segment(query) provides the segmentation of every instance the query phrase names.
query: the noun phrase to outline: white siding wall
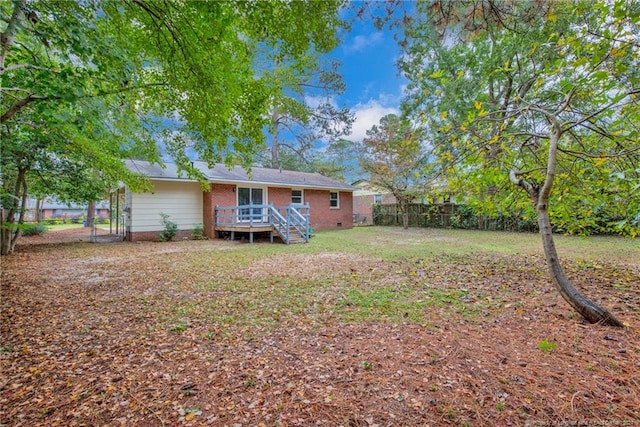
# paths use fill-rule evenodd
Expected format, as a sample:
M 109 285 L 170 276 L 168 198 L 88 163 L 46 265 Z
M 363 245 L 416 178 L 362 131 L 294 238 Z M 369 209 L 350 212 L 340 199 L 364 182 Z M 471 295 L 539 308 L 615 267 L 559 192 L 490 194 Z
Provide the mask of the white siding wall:
M 190 182 L 175 182 L 153 181 L 153 193 L 131 193 L 131 197 L 127 204 L 130 209 L 130 232 L 159 231 L 163 229 L 160 213 L 168 214 L 171 221 L 175 222 L 180 230 L 188 230 L 193 229 L 194 225 L 203 223 L 203 193 L 199 184 Z

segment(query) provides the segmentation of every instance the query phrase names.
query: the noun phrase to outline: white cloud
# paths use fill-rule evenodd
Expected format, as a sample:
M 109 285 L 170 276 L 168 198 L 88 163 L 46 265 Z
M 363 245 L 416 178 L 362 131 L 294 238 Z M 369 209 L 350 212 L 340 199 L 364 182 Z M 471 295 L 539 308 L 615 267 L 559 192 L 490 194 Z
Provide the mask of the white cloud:
M 379 120 L 386 115 L 391 114 L 399 114 L 400 112 L 399 108 L 389 105 L 385 105 L 384 101 L 390 99 L 390 97 L 382 95 L 379 99 L 371 99 L 363 104 L 361 103 L 352 108 L 355 115 L 355 121 L 352 127 L 352 133 L 345 138 L 355 141 L 362 141 L 366 136 L 366 132 L 374 125 L 379 124 Z
M 373 46 L 381 42 L 383 38 L 383 32 L 376 32 L 366 36 L 364 35 L 359 35 L 353 38 L 352 42 L 344 46 L 345 53 L 349 53 L 358 52 L 363 50 L 370 46 Z

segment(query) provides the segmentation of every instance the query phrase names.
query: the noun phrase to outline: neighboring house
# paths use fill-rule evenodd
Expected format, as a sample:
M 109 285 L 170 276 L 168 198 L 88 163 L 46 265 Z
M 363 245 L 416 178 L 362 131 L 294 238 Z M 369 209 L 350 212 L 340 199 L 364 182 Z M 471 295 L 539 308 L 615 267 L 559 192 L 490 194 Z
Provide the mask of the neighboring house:
M 364 225 L 373 225 L 373 204 L 394 204 L 397 202 L 395 197 L 387 190 L 378 189 L 373 186 L 366 180 L 358 180 L 352 184 L 356 189 L 353 194 L 353 220 L 355 224 Z
M 176 165 L 168 163 L 163 167 L 143 161 L 131 160 L 126 163 L 130 170 L 148 176 L 153 188 L 149 193 L 134 193 L 125 187 L 125 238 L 130 241 L 158 240 L 158 233 L 162 231 L 161 212 L 178 225 L 178 238 L 189 237 L 196 227 L 203 226 L 204 234 L 210 238 L 219 237 L 221 233 L 248 233 L 253 240 L 253 232 L 267 232 L 280 237 L 288 244 L 290 235 L 298 234 L 301 239 L 308 240 L 309 228 L 316 230 L 351 228 L 353 209 L 353 187 L 315 173 L 311 173 L 254 167 L 250 177 L 244 169 L 238 166 L 228 169 L 225 165 L 217 164 L 211 170 L 205 162 L 193 162 L 194 166 L 202 172 L 208 181 L 208 191 L 204 191 L 200 183 L 177 172 Z
M 69 204 L 60 203 L 54 199 L 46 198 L 40 202 L 40 203 L 41 219 L 56 218 L 69 219 L 76 218 L 87 215 L 87 205 Z M 31 197 L 27 199 L 25 221 L 36 221 L 37 200 Z M 98 201 L 96 204 L 95 218 L 109 218 L 109 201 Z

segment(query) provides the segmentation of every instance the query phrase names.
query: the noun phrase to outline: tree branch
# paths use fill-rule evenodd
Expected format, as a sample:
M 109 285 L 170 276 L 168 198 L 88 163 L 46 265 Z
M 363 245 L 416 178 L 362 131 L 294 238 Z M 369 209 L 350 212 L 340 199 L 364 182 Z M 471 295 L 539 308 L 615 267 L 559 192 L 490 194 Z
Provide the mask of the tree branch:
M 63 98 L 60 96 L 39 96 L 31 94 L 14 104 L 0 117 L 0 124 L 5 122 L 12 118 L 16 113 L 29 104 L 35 101 L 59 100 Z M 167 83 L 150 83 L 139 86 L 131 87 L 123 87 L 110 91 L 101 91 L 97 93 L 77 97 L 76 100 L 101 97 L 145 88 L 157 86 L 167 86 Z
M 509 175 L 511 182 L 518 186 L 519 186 L 526 190 L 528 194 L 532 194 L 533 190 L 533 186 L 527 181 L 522 178 L 518 178 L 526 173 L 522 172 L 521 172 L 514 169 L 511 169 Z
M 575 127 L 579 126 L 583 123 L 590 120 L 603 112 L 616 105 L 619 104 L 620 100 L 616 101 L 613 101 L 599 109 L 592 112 L 584 117 L 580 120 L 572 123 L 570 122 L 565 122 L 562 126 L 570 124 L 564 131 L 567 131 Z M 640 93 L 640 89 L 636 88 L 631 90 L 625 94 L 625 97 Z
M 41 67 L 29 64 L 17 64 L 15 65 L 10 65 L 6 67 L 2 68 L 0 68 L 0 75 L 4 74 L 4 73 L 21 69 L 26 68 L 38 70 L 43 71 L 49 71 L 46 67 Z
M 16 34 L 18 30 L 19 22 L 23 17 L 23 11 L 26 4 L 26 0 L 13 0 L 13 11 L 10 19 L 4 32 L 0 34 L 0 73 L 4 72 L 5 68 L 5 63 L 6 57 L 11 47 L 15 40 Z
M 49 97 L 38 97 L 30 93 L 28 96 L 13 104 L 5 113 L 0 116 L 0 123 L 3 123 L 9 120 L 10 118 L 27 105 L 35 101 L 41 100 L 45 100 L 52 99 Z

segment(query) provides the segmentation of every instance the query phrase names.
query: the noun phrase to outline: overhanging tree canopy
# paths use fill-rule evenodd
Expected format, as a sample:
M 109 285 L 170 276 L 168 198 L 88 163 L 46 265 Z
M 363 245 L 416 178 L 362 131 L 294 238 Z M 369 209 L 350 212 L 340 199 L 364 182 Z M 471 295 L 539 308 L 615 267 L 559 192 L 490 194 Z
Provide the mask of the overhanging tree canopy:
M 461 193 L 465 187 L 477 189 L 469 197 L 481 197 L 483 206 L 496 210 L 514 204 L 530 203 L 535 209 L 552 278 L 564 298 L 588 320 L 616 325 L 622 324 L 607 311 L 580 295 L 567 280 L 560 266 L 551 235 L 553 221 L 560 230 L 574 232 L 593 230 L 637 235 L 640 206 L 640 147 L 639 140 L 640 50 L 639 37 L 640 7 L 637 3 L 618 1 L 611 4 L 578 1 L 568 2 L 531 2 L 482 0 L 422 2 L 418 5 L 418 19 L 407 28 L 406 55 L 401 65 L 410 82 L 407 111 L 437 135 L 437 153 L 442 163 L 451 168 L 452 181 Z
M 0 76 L 0 124 L 2 128 L 2 205 L 4 209 L 2 254 L 14 250 L 8 235 L 16 230 L 12 225 L 30 181 L 42 178 L 41 159 L 49 158 L 94 168 L 102 176 L 133 182 L 135 177 L 124 168 L 122 158 L 135 157 L 158 161 L 159 157 L 152 134 L 159 127 L 156 118 L 175 117 L 177 124 L 166 144 L 178 165 L 194 177 L 199 177 L 183 150 L 190 144 L 203 160 L 250 163 L 257 148 L 263 144 L 271 98 L 280 95 L 267 76 L 256 76 L 257 53 L 262 49 L 277 51 L 288 64 L 303 64 L 307 51 L 326 52 L 336 46 L 336 29 L 342 24 L 338 16 L 342 1 L 312 2 L 217 2 L 114 1 L 62 2 L 14 0 L 1 3 Z

